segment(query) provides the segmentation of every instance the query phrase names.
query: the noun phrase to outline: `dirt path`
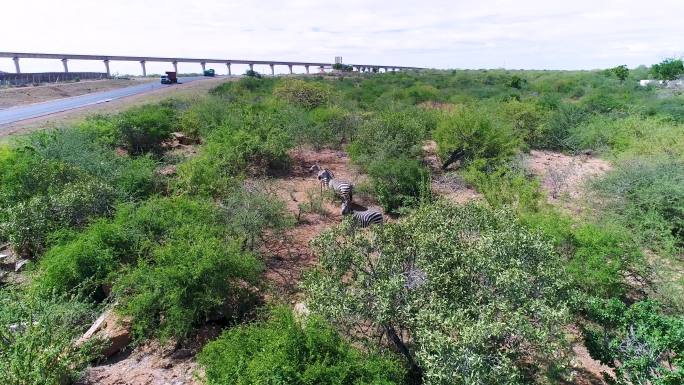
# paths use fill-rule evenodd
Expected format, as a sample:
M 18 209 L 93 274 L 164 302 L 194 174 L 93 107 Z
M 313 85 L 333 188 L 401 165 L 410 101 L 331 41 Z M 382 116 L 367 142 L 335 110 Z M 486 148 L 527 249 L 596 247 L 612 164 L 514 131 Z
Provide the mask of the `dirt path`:
M 299 223 L 280 237 L 274 237 L 262 247 L 261 252 L 267 264 L 266 276 L 277 294 L 286 297 L 296 297 L 302 273 L 316 264 L 317 260 L 308 244 L 314 237 L 327 228 L 341 222 L 342 218 L 338 201 L 330 199 L 329 193 L 321 195 L 316 173 L 308 170 L 312 165 L 317 164 L 332 171 L 336 177 L 348 180 L 358 186 L 365 178 L 350 166 L 347 154 L 341 151 L 327 150 L 316 151 L 305 149 L 297 149 L 291 153 L 293 165 L 291 174 L 273 181 L 273 186 L 278 193 L 279 198 L 286 202 L 288 211 L 299 217 Z M 323 207 L 313 212 L 305 212 L 300 215 L 300 205 L 311 207 L 311 201 L 318 202 Z M 368 207 L 373 203 L 360 194 L 355 194 L 354 199 L 355 203 Z
M 82 95 L 92 93 L 138 85 L 157 80 L 152 78 L 134 78 L 130 79 L 83 80 L 85 81 L 69 83 L 59 83 L 44 85 L 24 87 L 16 87 L 0 89 L 0 109 L 17 106 L 48 101 L 51 100 Z

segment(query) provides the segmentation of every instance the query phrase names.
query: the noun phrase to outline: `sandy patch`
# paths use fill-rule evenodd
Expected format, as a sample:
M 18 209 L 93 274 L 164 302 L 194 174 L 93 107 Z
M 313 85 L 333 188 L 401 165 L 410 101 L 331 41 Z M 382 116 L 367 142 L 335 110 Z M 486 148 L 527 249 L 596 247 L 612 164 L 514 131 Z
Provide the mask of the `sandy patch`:
M 540 178 L 542 188 L 547 194 L 549 203 L 571 209 L 576 212 L 577 208 L 575 204 L 584 194 L 586 183 L 592 179 L 602 175 L 611 170 L 612 166 L 604 160 L 586 155 L 571 156 L 549 151 L 539 151 L 533 150 L 525 161 L 526 167 L 530 172 Z

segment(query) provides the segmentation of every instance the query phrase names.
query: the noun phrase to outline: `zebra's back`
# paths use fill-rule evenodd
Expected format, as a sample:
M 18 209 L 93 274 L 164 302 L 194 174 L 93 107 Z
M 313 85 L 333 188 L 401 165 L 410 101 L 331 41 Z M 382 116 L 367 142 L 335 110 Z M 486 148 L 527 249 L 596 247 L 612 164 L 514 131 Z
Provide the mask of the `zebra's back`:
M 360 226 L 364 228 L 374 224 L 382 224 L 384 220 L 381 212 L 380 211 L 368 209 L 364 211 L 353 211 L 353 217 L 354 221 Z
M 353 195 L 353 183 L 342 180 L 336 179 L 331 179 L 329 182 L 329 187 L 331 188 L 347 202 L 351 202 Z

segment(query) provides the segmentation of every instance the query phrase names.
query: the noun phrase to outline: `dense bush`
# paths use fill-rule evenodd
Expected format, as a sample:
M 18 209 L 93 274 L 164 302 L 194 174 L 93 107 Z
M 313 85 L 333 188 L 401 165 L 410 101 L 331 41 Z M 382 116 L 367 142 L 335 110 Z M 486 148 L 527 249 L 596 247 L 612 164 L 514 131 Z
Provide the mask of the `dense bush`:
M 315 109 L 310 112 L 311 123 L 305 125 L 294 134 L 299 143 L 312 145 L 316 150 L 324 147 L 339 148 L 344 144 L 350 142 L 360 124 L 360 118 L 356 115 L 338 106 L 320 107 Z
M 193 221 L 193 223 L 179 227 L 165 243 L 153 248 L 148 256 L 121 271 L 113 289 L 122 313 L 132 317 L 134 334 L 138 337 L 157 336 L 163 339 L 170 337 L 187 337 L 193 328 L 212 318 L 217 319 L 239 320 L 250 311 L 254 301 L 253 295 L 245 285 L 255 285 L 262 265 L 254 255 L 243 252 L 236 242 L 228 243 L 212 233 L 217 232 Z
M 350 233 L 342 226 L 326 232 L 314 240 L 313 245 L 320 259 L 320 266 L 306 278 L 304 286 L 311 300 L 311 308 L 339 324 L 353 335 L 368 335 L 368 322 L 387 337 L 410 364 L 414 376 L 421 374 L 426 384 L 467 383 L 473 379 L 479 383 L 515 384 L 530 382 L 536 368 L 528 366 L 537 354 L 557 365 L 562 365 L 563 326 L 567 319 L 565 275 L 553 246 L 539 235 L 528 231 L 507 212 L 476 205 L 459 206 L 441 202 L 420 209 L 400 222 L 387 224 L 363 235 Z
M 198 322 L 216 313 L 229 318 L 241 314 L 251 299 L 244 287 L 245 283 L 255 284 L 261 265 L 253 254 L 243 251 L 243 239 L 258 239 L 266 228 L 280 226 L 284 215 L 282 206 L 272 203 L 258 193 L 252 192 L 251 196 L 241 195 L 245 198 L 241 203 L 251 208 L 250 216 L 243 215 L 234 206 L 226 206 L 222 212 L 210 200 L 194 200 L 183 197 L 152 199 L 141 205 L 126 205 L 119 207 L 113 220 L 100 220 L 81 234 L 65 237 L 62 243 L 49 250 L 39 264 L 38 274 L 33 283 L 38 293 L 80 291 L 96 299 L 104 298 L 108 286 L 114 285 L 114 294 L 124 313 L 132 316 L 135 330 L 138 336 L 152 335 L 185 337 Z
M 439 122 L 434 134 L 435 141 L 437 142 L 439 155 L 446 166 L 460 159 L 463 165 L 473 163 L 482 168 L 495 166 L 508 159 L 518 151 L 521 143 L 519 138 L 510 126 L 499 124 L 488 117 L 484 112 L 471 108 L 465 107 L 445 114 Z
M 584 326 L 585 343 L 592 357 L 615 369 L 618 383 L 633 384 L 672 385 L 682 383 L 684 379 L 684 318 L 676 316 L 664 315 L 660 305 L 651 301 L 638 302 L 628 306 L 613 298 L 612 300 L 590 300 L 586 305 L 586 316 L 595 323 Z
M 539 210 L 539 202 L 543 195 L 538 181 L 529 179 L 521 169 L 502 166 L 492 170 L 484 171 L 474 165 L 466 168 L 463 173 L 464 179 L 481 193 L 492 207 L 499 208 L 506 206 L 510 206 L 521 212 L 533 212 Z
M 150 104 L 132 108 L 122 113 L 116 117 L 116 127 L 118 134 L 120 143 L 131 153 L 138 154 L 159 149 L 160 144 L 167 139 L 174 130 L 176 125 L 176 114 L 175 109 L 167 103 L 160 104 Z
M 543 131 L 543 137 L 537 147 L 555 150 L 579 150 L 572 147 L 571 143 L 568 143 L 568 138 L 572 130 L 579 125 L 586 121 L 588 114 L 584 108 L 571 104 L 560 104 L 557 110 L 552 113 L 549 119 L 544 126 Z
M 14 289 L 2 288 L 0 292 L 0 381 L 6 384 L 45 385 L 59 385 L 75 381 L 93 358 L 98 354 L 98 341 L 92 341 L 80 346 L 75 346 L 74 341 L 98 315 L 93 307 L 77 300 L 60 297 L 37 298 L 23 294 Z
M 403 207 L 411 207 L 423 202 L 427 202 L 431 199 L 430 195 L 431 191 L 429 171 L 416 160 L 405 158 L 394 158 L 373 162 L 368 168 L 368 173 L 371 179 L 371 183 L 379 203 L 385 211 L 391 212 Z
M 93 218 L 111 214 L 115 202 L 137 200 L 150 195 L 160 187 L 159 179 L 155 173 L 156 162 L 147 156 L 132 158 L 119 156 L 113 149 L 97 141 L 94 133 L 85 129 L 72 129 L 33 134 L 21 142 L 23 147 L 5 151 L 5 155 L 0 161 L 0 238 L 9 240 L 17 251 L 26 256 L 38 256 L 47 244 L 47 238 L 51 232 L 66 228 L 79 228 Z
M 307 384 L 354 385 L 389 385 L 402 383 L 403 369 L 399 363 L 377 354 L 366 354 L 359 351 L 346 342 L 325 322 L 314 317 L 298 320 L 287 308 L 276 308 L 268 319 L 254 324 L 234 328 L 226 332 L 216 340 L 207 344 L 199 356 L 199 362 L 205 369 L 208 385 L 229 384 L 240 385 L 277 384 L 303 385 Z
M 525 213 L 522 217 L 523 223 L 530 227 L 547 235 L 554 243 L 558 251 L 566 260 L 566 271 L 575 286 L 587 294 L 603 298 L 619 297 L 625 295 L 630 288 L 623 279 L 627 275 L 638 276 L 643 275 L 643 256 L 632 236 L 628 230 L 618 224 L 605 221 L 597 223 L 584 221 L 576 225 L 571 218 L 554 211 L 547 210 L 534 213 Z
M 615 170 L 595 182 L 594 186 L 601 196 L 602 206 L 632 229 L 641 240 L 662 250 L 673 253 L 684 249 L 684 164 L 681 160 L 668 158 L 658 160 L 637 158 L 620 164 Z
M 312 109 L 327 104 L 331 96 L 331 90 L 326 84 L 310 82 L 297 79 L 286 79 L 278 83 L 273 90 L 275 96 L 282 98 L 290 103 L 300 106 L 307 109 Z
M 226 120 L 206 137 L 206 142 L 200 155 L 178 166 L 178 176 L 174 187 L 181 192 L 215 196 L 222 196 L 234 185 L 233 178 L 243 175 L 263 176 L 287 168 L 289 159 L 288 152 L 294 144 L 293 133 L 298 131 L 303 123 L 297 119 L 300 115 L 298 110 L 289 108 L 281 104 L 247 104 L 231 110 L 233 116 Z
M 440 91 L 435 87 L 431 85 L 421 84 L 417 84 L 400 91 L 401 98 L 406 100 L 413 104 L 417 104 L 429 101 L 438 101 L 442 99 Z
M 542 127 L 543 123 L 547 118 L 547 114 L 538 103 L 527 102 L 522 102 L 515 100 L 511 100 L 501 106 L 505 121 L 510 122 L 516 132 L 516 136 L 520 138 L 531 147 L 539 147 L 543 140 L 543 136 Z
M 386 159 L 412 157 L 419 156 L 422 152 L 422 142 L 432 127 L 427 114 L 416 109 L 411 110 L 407 109 L 402 111 L 383 111 L 362 124 L 354 140 L 348 148 L 352 160 L 364 167 L 368 167 L 372 162 Z

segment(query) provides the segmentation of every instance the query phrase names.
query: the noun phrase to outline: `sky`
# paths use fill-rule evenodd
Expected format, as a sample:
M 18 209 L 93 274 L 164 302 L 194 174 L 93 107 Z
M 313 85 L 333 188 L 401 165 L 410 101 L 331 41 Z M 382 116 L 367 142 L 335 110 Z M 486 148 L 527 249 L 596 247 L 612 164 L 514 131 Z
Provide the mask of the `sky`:
M 412 66 L 432 68 L 586 69 L 606 68 L 622 64 L 634 67 L 684 55 L 684 0 L 519 0 L 515 1 L 487 0 L 358 1 L 266 0 L 239 1 L 221 0 L 190 1 L 186 0 L 36 0 L 8 1 L 0 5 L 0 51 L 118 55 L 194 57 L 201 58 L 333 62 L 335 56 L 342 56 L 346 63 Z M 22 72 L 62 71 L 59 60 L 21 60 Z M 104 71 L 102 62 L 73 61 L 68 64 L 71 71 Z M 111 63 L 113 73 L 139 74 L 140 66 L 136 63 Z M 14 72 L 12 59 L 0 58 L 0 71 Z M 148 64 L 148 73 L 170 70 L 170 64 Z M 199 72 L 199 64 L 181 64 L 179 72 Z M 257 70 L 268 72 L 266 67 Z

